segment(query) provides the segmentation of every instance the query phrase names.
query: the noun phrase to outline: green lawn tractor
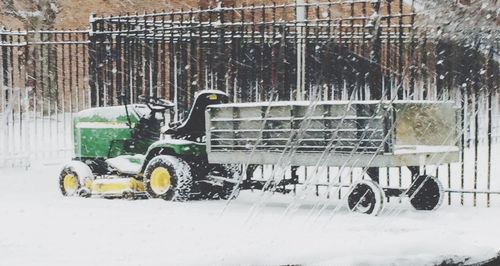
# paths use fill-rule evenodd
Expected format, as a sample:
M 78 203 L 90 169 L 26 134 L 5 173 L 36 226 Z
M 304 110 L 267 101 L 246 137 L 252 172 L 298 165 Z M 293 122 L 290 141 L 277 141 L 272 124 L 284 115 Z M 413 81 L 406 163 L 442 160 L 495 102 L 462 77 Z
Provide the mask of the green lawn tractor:
M 173 106 L 170 102 L 153 97 L 142 97 L 146 104 L 134 104 L 110 107 L 103 107 L 88 109 L 80 112 L 74 120 L 74 140 L 75 156 L 73 160 L 64 166 L 60 174 L 59 183 L 63 196 L 76 196 L 87 197 L 94 196 L 110 198 L 159 198 L 180 201 L 203 197 L 227 198 L 233 193 L 234 182 L 210 180 L 209 176 L 235 176 L 237 168 L 219 164 L 212 165 L 208 163 L 205 147 L 205 110 L 208 105 L 228 102 L 228 95 L 222 91 L 206 90 L 197 93 L 191 109 L 185 120 L 175 123 L 170 123 L 169 127 L 163 126 L 168 120 L 167 115 Z M 169 128 L 162 132 L 162 128 Z

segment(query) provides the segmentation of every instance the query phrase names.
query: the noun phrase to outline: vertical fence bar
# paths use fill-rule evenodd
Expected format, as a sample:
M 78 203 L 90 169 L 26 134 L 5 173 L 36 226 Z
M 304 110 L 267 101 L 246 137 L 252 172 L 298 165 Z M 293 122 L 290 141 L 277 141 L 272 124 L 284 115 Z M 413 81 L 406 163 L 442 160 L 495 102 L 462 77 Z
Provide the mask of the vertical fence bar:
M 142 19 L 142 28 L 140 37 L 141 43 L 141 73 L 142 73 L 141 77 L 141 81 L 139 86 L 141 87 L 139 95 L 150 95 L 150 71 L 151 73 L 150 64 L 150 53 L 151 41 L 147 36 L 149 32 L 148 18 L 146 17 L 144 12 Z
M 125 81 L 124 69 L 123 67 L 125 55 L 122 47 L 122 43 L 127 39 L 122 37 L 123 24 L 120 20 L 113 28 L 118 32 L 112 39 L 114 42 L 114 50 L 116 61 L 115 66 L 112 70 L 113 75 L 116 81 L 116 86 L 113 90 L 115 91 L 117 99 L 118 104 L 127 104 L 127 101 L 125 99 L 124 85 Z
M 30 155 L 29 160 L 34 159 L 32 150 L 30 136 L 31 138 L 31 125 L 32 121 L 30 113 L 33 112 L 30 107 L 31 102 L 31 98 L 33 98 L 33 87 L 30 80 L 30 58 L 29 46 L 30 48 L 29 40 L 28 31 L 25 30 L 23 51 L 24 59 L 22 63 L 24 64 L 24 79 L 25 97 L 24 101 L 25 111 L 25 126 L 24 126 L 26 134 L 25 141 L 26 139 L 25 147 L 25 151 Z M 0 165 L 1 167 L 1 160 Z
M 126 42 L 124 43 L 125 47 L 126 60 L 126 64 L 124 64 L 125 78 L 126 76 L 125 83 L 125 89 L 124 87 L 125 95 L 125 104 L 133 102 L 133 75 L 134 67 L 133 69 L 134 55 L 134 45 L 135 39 L 132 34 L 132 23 L 130 22 L 131 18 L 130 17 L 130 13 L 127 13 L 125 21 L 126 31 L 125 35 Z
M 38 84 L 39 84 L 38 66 L 37 62 L 40 62 L 39 58 L 40 52 L 38 46 L 32 48 L 31 58 L 33 67 L 32 71 L 33 85 L 34 92 L 33 93 L 33 117 L 34 121 L 33 125 L 34 129 L 33 130 L 34 134 L 33 143 L 33 149 L 36 149 L 37 152 L 33 152 L 36 158 L 38 155 L 39 148 L 38 150 L 37 140 L 39 136 L 39 124 L 38 113 L 42 110 L 39 107 L 40 92 Z M 40 39 L 38 33 L 33 33 L 33 40 L 35 41 Z
M 486 109 L 487 107 L 487 130 L 486 135 L 487 133 L 487 163 L 486 176 L 487 174 L 486 187 L 487 191 L 490 191 L 491 187 L 491 174 L 492 144 L 492 97 L 494 93 L 494 89 L 493 76 L 494 76 L 493 69 L 493 48 L 491 47 L 488 52 L 486 64 L 486 84 L 487 104 Z M 490 200 L 491 194 L 487 193 L 486 198 L 486 202 L 488 208 L 491 204 Z
M 86 47 L 82 43 L 84 38 L 82 38 L 83 34 L 77 34 L 76 37 L 77 44 L 75 46 L 76 53 L 75 54 L 75 66 L 70 67 L 75 70 L 75 90 L 73 94 L 74 100 L 74 104 L 70 111 L 70 117 L 72 121 L 74 113 L 83 109 L 81 102 L 85 98 L 84 93 L 82 99 L 80 99 L 81 95 L 80 91 L 84 91 L 84 87 L 83 87 L 80 79 L 85 75 L 81 73 L 84 68 L 79 66 L 79 64 L 84 57 L 82 47 Z M 81 64 L 84 65 L 86 64 Z
M 184 36 L 185 32 L 184 28 L 185 26 L 184 11 L 181 7 L 179 18 L 178 17 L 179 25 L 179 31 L 177 35 L 177 41 L 179 49 L 178 50 L 177 64 L 178 68 L 178 78 L 177 82 L 178 86 L 178 92 L 177 97 L 180 104 L 180 109 L 184 114 L 188 111 L 187 102 L 187 97 L 188 87 L 187 82 L 188 74 L 187 67 L 188 63 L 187 58 L 188 54 L 186 42 L 184 40 Z M 215 54 L 216 58 L 219 55 Z M 216 60 L 218 62 L 220 61 Z
M 474 170 L 473 185 L 474 191 L 478 190 L 477 189 L 478 171 L 478 160 L 479 128 L 479 98 L 480 96 L 478 91 L 474 89 L 473 96 L 473 103 L 474 125 Z M 473 194 L 473 206 L 475 207 L 477 204 L 477 193 L 475 192 Z
M 252 30 L 250 38 L 251 38 L 251 51 L 250 49 L 251 54 L 250 69 L 256 69 L 256 62 L 255 60 L 257 56 L 257 51 L 256 53 L 257 48 L 255 35 L 256 29 L 256 21 L 255 4 L 251 4 L 251 11 L 250 15 L 252 23 L 251 24 L 251 28 Z M 249 71 L 249 81 L 247 85 L 249 92 L 244 99 L 245 102 L 252 101 L 257 101 L 256 92 L 257 84 L 257 71 Z
M 14 136 L 15 138 L 15 105 L 16 101 L 14 93 L 15 89 L 14 72 L 14 45 L 11 45 L 8 51 L 9 64 L 8 65 L 8 76 L 9 80 L 8 89 L 9 98 L 8 102 L 9 102 L 8 118 L 10 123 L 9 128 L 9 134 L 10 152 L 16 156 L 18 155 L 16 151 L 15 141 Z M 8 37 L 8 42 L 12 44 L 14 43 L 14 36 L 10 30 L 10 34 Z
M 213 80 L 213 58 L 214 54 L 212 42 L 213 29 L 212 16 L 212 7 L 208 7 L 210 8 L 206 11 L 208 16 L 207 30 L 208 34 L 207 41 L 207 51 L 206 55 L 207 61 L 207 65 L 205 69 L 207 74 L 206 75 L 206 84 L 207 82 L 206 88 L 214 89 Z
M 140 24 L 145 24 L 140 19 L 145 19 L 144 17 L 140 18 L 137 11 L 135 14 L 136 18 L 136 28 L 135 32 L 136 46 L 135 48 L 136 52 L 136 59 L 135 64 L 136 74 L 135 72 L 134 102 L 138 101 L 138 96 L 144 94 L 143 77 L 144 79 L 144 60 L 143 56 L 144 56 L 145 41 L 142 36 L 145 32 L 145 26 Z
M 158 90 L 158 79 L 159 69 L 158 65 L 159 61 L 159 54 L 157 36 L 157 17 L 155 14 L 152 18 L 152 40 L 151 47 L 152 51 L 151 56 L 149 60 L 151 65 L 150 68 L 150 73 L 151 71 L 150 77 L 151 81 L 150 82 L 150 94 L 155 97 L 159 97 Z
M 379 24 L 378 26 L 376 21 L 371 22 L 376 24 L 372 26 L 370 35 L 371 35 L 370 69 L 370 77 L 371 99 L 382 99 L 385 97 L 382 91 L 381 83 L 382 79 L 381 66 L 380 68 L 381 56 L 381 39 L 380 37 L 381 33 L 381 29 Z M 378 14 L 380 11 L 380 1 L 373 1 L 372 4 L 372 9 Z
M 304 5 L 304 20 L 301 26 L 302 36 L 301 34 L 302 40 L 301 42 L 302 46 L 300 51 L 301 63 L 300 68 L 301 68 L 300 72 L 301 78 L 301 85 L 300 83 L 302 93 L 301 98 L 296 100 L 304 100 L 309 99 L 309 92 L 307 84 L 310 81 L 307 76 L 308 71 L 308 67 L 309 61 L 307 55 L 307 51 L 309 47 L 309 39 L 308 41 L 309 33 L 309 27 L 308 23 L 309 13 L 309 5 Z
M 217 73 L 216 74 L 217 78 L 216 83 L 216 89 L 224 91 L 226 90 L 224 84 L 225 86 L 225 63 L 224 65 L 225 58 L 224 54 L 225 38 L 224 14 L 224 12 L 221 5 L 217 10 L 216 14 L 217 18 L 217 23 L 218 27 L 217 31 L 216 52 L 216 57 L 214 58 L 216 61 L 216 69 Z
M 57 35 L 61 43 L 62 44 L 56 45 L 56 53 L 61 53 L 60 60 L 61 68 L 58 67 L 56 71 L 61 73 L 60 83 L 61 83 L 60 91 L 61 97 L 62 128 L 63 136 L 57 138 L 62 140 L 62 149 L 66 149 L 67 142 L 66 141 L 67 132 L 66 131 L 66 114 L 67 110 L 71 110 L 71 101 L 72 73 L 71 69 L 72 61 L 71 44 L 67 44 L 64 42 L 71 40 L 71 38 L 65 38 L 67 34 L 63 33 Z M 68 101 L 70 106 L 66 106 L 67 99 L 66 98 L 66 89 L 69 94 Z M 68 50 L 69 53 L 68 60 L 65 60 L 65 50 Z M 66 86 L 68 73 L 69 71 L 69 81 L 68 79 L 69 86 Z M 59 125 L 59 120 L 55 122 Z M 57 130 L 58 134 L 61 131 Z
M 107 106 L 108 90 L 106 83 L 106 72 L 104 67 L 104 63 L 106 63 L 107 57 L 107 50 L 108 46 L 107 41 L 108 34 L 103 34 L 105 31 L 105 23 L 102 15 L 99 20 L 98 27 L 98 31 L 101 33 L 98 37 L 98 43 L 100 44 L 97 50 L 97 70 L 98 72 L 97 77 L 99 105 L 97 106 Z
M 412 12 L 410 19 L 410 29 L 409 27 L 410 35 L 409 56 L 410 79 L 409 94 L 411 98 L 409 99 L 419 99 L 415 94 L 415 85 L 416 77 L 417 61 L 415 58 L 415 48 L 416 44 L 415 39 L 415 31 L 414 25 L 415 21 L 415 17 L 413 5 L 413 0 L 412 0 L 410 12 Z
M 403 67 L 404 62 L 403 59 L 404 53 L 403 48 L 404 50 L 403 36 L 404 32 L 403 27 L 404 22 L 403 19 L 403 13 L 404 4 L 403 0 L 399 0 L 399 15 L 398 13 L 399 18 L 398 25 L 399 23 L 398 36 L 398 53 L 399 51 L 398 58 L 398 72 L 399 80 L 398 84 L 402 84 L 401 89 L 402 99 L 408 99 L 408 94 L 407 90 L 403 84 L 404 80 L 403 74 Z
M 88 53 L 89 57 L 89 71 L 90 77 L 88 81 L 89 82 L 90 96 L 90 106 L 95 106 L 98 104 L 97 97 L 97 87 L 96 79 L 97 75 L 96 66 L 96 34 L 97 26 L 95 14 L 92 14 L 90 18 L 89 45 L 89 49 Z
M 392 57 L 392 43 L 391 39 L 392 31 L 392 26 L 391 22 L 392 16 L 392 0 L 388 0 L 386 4 L 387 19 L 386 23 L 386 29 L 385 31 L 387 35 L 386 38 L 386 46 L 384 58 L 384 63 L 387 68 L 383 71 L 383 75 L 388 77 L 389 81 L 384 83 L 384 89 L 392 100 L 397 94 L 397 99 L 401 98 L 399 97 L 399 91 L 394 91 L 395 87 L 394 87 L 392 82 L 394 78 L 394 72 L 389 70 L 394 69 L 392 61 L 391 63 Z
M 267 14 L 269 7 L 264 4 L 261 9 L 262 20 L 260 30 L 260 49 L 259 60 L 260 70 L 259 91 L 259 95 L 260 101 L 267 101 L 269 93 L 265 93 L 273 89 L 270 87 L 269 66 L 269 56 L 268 52 L 270 51 L 269 41 L 268 39 L 269 37 L 268 26 L 270 23 L 269 18 Z
M 197 87 L 200 88 L 205 88 L 204 84 L 207 77 L 205 76 L 204 75 L 204 67 L 203 62 L 206 57 L 205 56 L 206 53 L 203 49 L 203 36 L 204 26 L 203 28 L 204 23 L 202 12 L 198 12 L 198 24 L 199 24 L 197 28 L 198 29 L 197 48 L 197 53 L 198 57 L 197 64 Z
M 244 3 L 240 7 L 241 12 L 240 21 L 240 26 L 241 30 L 240 35 L 240 39 L 239 52 L 237 56 L 237 60 L 243 64 L 247 52 L 247 48 L 249 47 L 248 43 L 246 39 L 246 35 L 248 32 L 248 28 L 245 24 L 245 9 L 246 7 Z M 243 102 L 247 95 L 248 91 L 246 88 L 246 84 L 248 75 L 246 75 L 247 71 L 245 71 L 245 66 L 238 65 L 238 77 L 237 88 L 235 92 L 235 102 Z
M 0 30 L 0 42 L 2 45 L 0 48 L 0 106 L 0 110 L 1 114 L 0 119 L 0 126 L 1 124 L 0 133 L 1 133 L 0 137 L 0 167 L 3 167 L 6 163 L 7 157 L 7 153 L 6 149 L 7 141 L 6 133 L 7 125 L 5 117 L 6 117 L 5 113 L 7 112 L 7 108 L 5 78 L 5 70 L 6 70 L 4 62 L 5 62 L 5 53 L 6 45 L 4 39 L 6 33 Z
M 116 99 L 117 94 L 115 90 L 115 86 L 117 58 L 116 53 L 115 47 L 116 39 L 116 35 L 108 32 L 106 40 L 106 65 L 104 68 L 106 80 L 107 93 L 108 97 L 107 101 L 107 105 L 112 106 L 116 104 Z M 105 30 L 109 32 L 114 32 L 112 23 L 108 22 L 106 24 Z M 108 20 L 110 20 L 113 18 L 109 15 Z
M 460 140 L 461 149 L 460 150 L 460 189 L 463 190 L 464 188 L 465 165 L 465 154 L 466 142 L 465 144 L 466 136 L 465 138 L 466 130 L 466 124 L 467 114 L 465 109 L 467 105 L 468 94 L 467 93 L 468 90 L 463 86 L 460 86 L 461 92 L 461 99 L 460 103 L 461 105 L 461 126 L 462 130 Z M 464 193 L 460 193 L 460 204 L 464 206 Z
M 160 84 L 159 82 L 160 91 L 159 96 L 163 98 L 165 98 L 169 97 L 166 90 L 167 84 L 167 74 L 166 76 L 167 63 L 165 62 L 167 53 L 166 38 L 166 26 L 165 19 L 166 15 L 162 15 L 161 18 L 161 28 L 160 26 L 161 34 L 161 38 L 160 47 L 159 60 L 161 60 L 160 65 L 161 69 L 159 72 L 160 77 L 159 75 Z M 164 14 L 165 12 L 163 9 L 162 13 Z M 170 119 L 172 119 L 171 116 Z
M 174 24 L 175 17 L 172 11 L 170 17 L 170 21 L 169 28 L 170 26 L 169 55 L 170 69 L 169 73 L 170 81 L 170 96 L 174 103 L 174 112 L 175 116 L 174 121 L 178 121 L 179 117 L 179 111 L 177 95 L 177 59 L 176 53 L 177 53 L 175 44 L 174 39 Z

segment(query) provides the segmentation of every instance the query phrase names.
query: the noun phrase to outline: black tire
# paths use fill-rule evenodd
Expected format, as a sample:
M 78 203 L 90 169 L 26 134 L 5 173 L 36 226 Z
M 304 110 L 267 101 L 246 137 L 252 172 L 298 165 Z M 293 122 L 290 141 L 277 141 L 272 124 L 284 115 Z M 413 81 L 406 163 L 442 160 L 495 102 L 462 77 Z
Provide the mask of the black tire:
M 416 178 L 409 189 L 407 194 L 410 198 L 410 202 L 413 207 L 417 210 L 424 210 L 428 211 L 435 210 L 439 208 L 442 202 L 443 196 L 443 188 L 441 182 L 436 178 L 432 176 L 426 175 L 421 175 Z
M 379 185 L 371 180 L 361 180 L 351 186 L 350 192 L 347 198 L 347 206 L 351 212 L 357 212 L 361 213 L 375 216 L 379 214 L 383 209 L 385 197 L 385 193 L 380 187 Z
M 227 181 L 223 182 L 222 191 L 220 195 L 220 198 L 226 200 L 231 199 L 236 199 L 239 195 L 240 191 L 240 187 L 237 183 L 231 182 L 225 182 Z M 225 170 L 227 178 L 231 179 L 236 181 L 241 179 L 241 170 L 242 170 L 240 165 L 232 164 L 224 164 L 223 166 Z
M 75 171 L 70 167 L 64 167 L 60 174 L 59 179 L 59 187 L 62 195 L 65 196 L 78 196 L 81 188 L 81 185 L 79 181 L 79 177 L 77 172 Z M 71 188 L 68 186 L 72 186 Z
M 252 164 L 251 164 L 247 166 L 246 173 L 246 177 L 249 179 L 253 179 L 253 175 L 255 171 L 258 167 L 263 167 L 262 165 Z
M 180 158 L 168 155 L 160 155 L 153 158 L 148 164 L 145 170 L 144 177 L 144 183 L 146 194 L 151 198 L 161 198 L 165 200 L 180 201 L 186 201 L 190 199 L 193 188 L 193 181 L 191 169 L 187 162 Z M 155 187 L 155 181 L 152 182 L 151 178 L 153 173 L 157 169 L 160 171 L 167 170 L 170 177 L 168 188 L 162 189 Z
M 128 200 L 134 200 L 138 199 L 138 198 L 134 192 L 127 191 L 122 193 L 122 198 Z
M 241 171 L 241 166 L 236 164 L 221 164 L 219 165 L 213 165 L 209 172 L 207 176 L 217 176 L 229 179 L 236 180 L 240 179 Z M 222 181 L 221 186 L 215 189 L 215 198 L 218 198 L 226 200 L 229 199 L 234 199 L 238 197 L 240 191 L 240 187 L 235 182 Z
M 90 191 L 94 177 L 91 170 L 87 165 L 82 162 L 78 161 L 70 161 L 61 171 L 59 177 L 59 186 L 62 196 L 70 196 L 91 197 L 91 191 Z M 71 183 L 71 186 L 68 186 L 68 183 Z M 71 182 L 67 182 L 70 180 L 71 178 Z

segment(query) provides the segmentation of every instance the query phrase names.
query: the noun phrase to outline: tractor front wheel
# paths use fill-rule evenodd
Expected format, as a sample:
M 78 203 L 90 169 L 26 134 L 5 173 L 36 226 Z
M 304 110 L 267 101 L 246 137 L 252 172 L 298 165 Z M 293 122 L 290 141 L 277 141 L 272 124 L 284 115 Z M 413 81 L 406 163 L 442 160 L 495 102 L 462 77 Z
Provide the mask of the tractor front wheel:
M 185 201 L 190 199 L 193 186 L 193 180 L 190 167 L 185 161 L 180 158 L 168 155 L 161 155 L 153 158 L 148 164 L 145 170 L 144 179 L 145 191 L 150 198 L 161 198 L 166 200 L 181 201 Z
M 63 196 L 76 196 L 89 197 L 92 184 L 94 178 L 90 169 L 87 165 L 79 161 L 73 161 L 68 164 L 64 166 L 60 173 L 59 178 L 59 184 L 60 190 Z

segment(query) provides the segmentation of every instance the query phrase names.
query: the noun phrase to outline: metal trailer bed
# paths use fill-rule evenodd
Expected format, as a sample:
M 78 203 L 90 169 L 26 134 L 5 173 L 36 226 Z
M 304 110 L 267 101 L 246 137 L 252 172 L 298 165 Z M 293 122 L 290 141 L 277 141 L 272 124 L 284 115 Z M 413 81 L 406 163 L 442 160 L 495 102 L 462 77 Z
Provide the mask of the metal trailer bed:
M 206 111 L 206 138 L 208 159 L 210 163 L 258 165 L 283 163 L 285 157 L 289 166 L 342 166 L 367 168 L 367 173 L 376 182 L 368 183 L 364 181 L 351 188 L 351 194 L 359 190 L 359 186 L 366 187 L 360 192 L 366 194 L 367 189 L 373 192 L 384 191 L 391 196 L 398 196 L 406 192 L 412 201 L 412 205 L 418 209 L 434 209 L 438 207 L 442 198 L 442 186 L 436 178 L 429 176 L 419 176 L 419 167 L 426 165 L 438 165 L 459 161 L 461 122 L 460 112 L 453 101 L 323 101 L 315 103 L 304 101 L 292 101 L 290 102 L 266 102 L 210 105 Z M 397 167 L 406 165 L 415 177 L 412 186 L 407 190 L 394 192 L 378 187 L 378 167 Z M 424 191 L 426 207 L 421 206 Z M 438 195 L 439 202 L 433 201 Z

